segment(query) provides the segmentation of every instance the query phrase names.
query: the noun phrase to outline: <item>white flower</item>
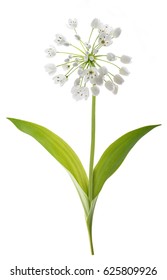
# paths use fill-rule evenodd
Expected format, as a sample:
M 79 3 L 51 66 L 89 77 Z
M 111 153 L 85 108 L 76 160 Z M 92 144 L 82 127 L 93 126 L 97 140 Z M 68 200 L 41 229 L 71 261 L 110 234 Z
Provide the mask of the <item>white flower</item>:
M 107 59 L 110 61 L 115 61 L 116 60 L 116 56 L 112 53 L 108 53 L 107 55 Z
M 63 45 L 68 44 L 65 37 L 64 36 L 60 34 L 56 34 L 56 38 L 55 41 L 57 45 Z
M 75 29 L 76 28 L 78 24 L 77 19 L 69 19 L 68 22 L 68 27 L 72 29 Z
M 94 67 L 90 67 L 89 69 L 84 71 L 84 78 L 86 82 L 89 81 L 92 83 L 94 83 L 94 79 L 98 76 L 98 72 L 96 68 Z
M 63 67 L 65 74 L 59 74 L 53 77 L 54 82 L 61 86 L 74 75 L 74 85 L 72 89 L 72 95 L 75 100 L 85 100 L 89 97 L 89 90 L 92 96 L 98 96 L 100 92 L 100 87 L 103 86 L 114 94 L 117 94 L 119 85 L 123 84 L 124 80 L 121 75 L 128 76 L 130 71 L 125 67 L 119 66 L 120 62 L 127 64 L 131 62 L 131 57 L 125 55 L 119 56 L 111 52 L 103 52 L 106 46 L 111 46 L 113 40 L 121 34 L 121 28 L 112 28 L 111 25 L 103 24 L 99 19 L 95 18 L 91 23 L 92 28 L 88 34 L 87 40 L 82 41 L 82 36 L 79 36 L 76 29 L 78 25 L 77 19 L 68 19 L 68 26 L 74 34 L 76 41 L 73 45 L 73 41 L 69 43 L 63 35 L 58 33 L 56 36 L 55 42 L 59 47 L 64 46 L 69 46 L 69 51 L 60 50 L 56 50 L 54 46 L 52 46 L 45 51 L 49 57 L 53 57 L 54 58 L 57 53 L 56 59 L 60 53 L 60 56 L 65 55 L 62 62 L 58 60 L 57 64 L 52 63 L 45 65 L 45 70 L 51 75 Z
M 71 91 L 73 95 L 73 98 L 78 101 L 79 100 L 85 99 L 86 100 L 88 98 L 89 94 L 89 89 L 86 87 L 74 86 Z
M 121 33 L 121 29 L 119 28 L 115 28 L 112 33 L 113 37 L 115 38 L 119 37 Z
M 99 93 L 100 92 L 100 88 L 98 86 L 94 85 L 92 86 L 94 87 L 91 87 L 92 94 L 93 96 L 97 96 Z
M 105 33 L 107 35 L 111 35 L 113 30 L 113 28 L 107 24 L 100 23 L 99 28 L 99 33 Z
M 118 74 L 117 73 L 114 77 L 114 81 L 118 84 L 121 85 L 124 81 L 124 79 Z
M 112 44 L 113 43 L 112 38 L 112 36 L 107 34 L 108 33 L 103 32 L 101 34 L 100 32 L 99 38 L 99 42 L 104 46 L 108 46 Z
M 62 74 L 60 74 L 55 76 L 54 75 L 53 79 L 56 84 L 60 84 L 60 86 L 63 86 L 64 84 L 67 80 L 66 76 Z
M 47 53 L 47 57 L 54 57 L 55 56 L 57 52 L 54 46 L 50 46 L 49 48 L 44 51 Z
M 50 63 L 50 64 L 45 65 L 45 69 L 47 73 L 48 72 L 49 75 L 55 74 L 57 69 L 57 67 L 53 64 Z
M 100 22 L 100 20 L 96 18 L 91 22 L 91 27 L 94 28 L 99 28 Z
M 128 76 L 130 74 L 129 70 L 125 67 L 121 67 L 119 71 L 120 74 L 123 75 Z
M 120 59 L 121 62 L 125 64 L 127 64 L 131 63 L 131 57 L 130 57 L 126 55 L 122 55 Z

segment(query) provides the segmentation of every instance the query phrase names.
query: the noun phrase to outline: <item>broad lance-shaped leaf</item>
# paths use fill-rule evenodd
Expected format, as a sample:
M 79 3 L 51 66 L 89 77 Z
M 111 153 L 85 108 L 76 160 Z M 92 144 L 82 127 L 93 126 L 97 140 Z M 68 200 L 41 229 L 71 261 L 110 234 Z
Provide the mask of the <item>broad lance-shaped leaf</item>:
M 146 126 L 132 131 L 127 133 L 118 139 L 109 146 L 105 151 L 97 164 L 94 169 L 94 176 L 93 180 L 94 188 L 94 192 L 93 196 L 94 198 L 98 195 L 102 188 L 105 182 L 119 167 L 122 163 L 129 152 L 132 148 L 137 142 L 137 141 L 154 128 L 160 125 L 152 125 L 150 126 Z
M 38 141 L 54 158 L 68 170 L 75 179 L 79 185 L 83 190 L 87 195 L 88 193 L 88 179 L 86 173 L 80 160 L 76 154 L 73 150 L 65 141 L 55 134 L 46 128 L 41 126 L 34 123 L 12 118 L 8 118 L 18 129 L 27 134 L 28 134 Z

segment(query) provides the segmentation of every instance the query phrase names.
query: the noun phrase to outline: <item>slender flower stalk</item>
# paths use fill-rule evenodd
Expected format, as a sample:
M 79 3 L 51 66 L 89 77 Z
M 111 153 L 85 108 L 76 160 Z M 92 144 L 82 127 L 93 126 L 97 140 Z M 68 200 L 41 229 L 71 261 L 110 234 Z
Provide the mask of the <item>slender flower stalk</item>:
M 94 28 L 92 28 L 88 41 L 89 44 L 94 30 Z
M 80 43 L 82 47 L 84 52 L 87 51 L 87 50 L 83 42 L 77 32 L 75 28 L 74 29 L 75 33 L 76 33 L 75 37 Z
M 96 116 L 96 96 L 92 96 L 92 105 L 91 122 L 91 140 L 90 155 L 89 172 L 89 186 L 88 190 L 89 192 L 88 197 L 89 195 L 89 205 L 90 209 L 92 208 L 93 194 L 93 186 L 94 188 L 93 179 L 94 162 L 95 146 L 95 134 Z M 93 212 L 92 215 L 91 219 L 88 219 L 87 223 L 88 233 L 89 237 L 91 254 L 94 255 L 93 241 L 92 236 L 92 228 L 93 216 Z
M 72 44 L 69 45 L 71 46 L 79 51 L 83 54 L 84 54 L 86 53 L 79 48 Z
M 119 69 L 121 68 L 117 65 L 109 61 L 97 58 L 97 61 L 101 61 L 112 65 L 118 68 Z
M 95 146 L 95 130 L 96 114 L 96 96 L 92 96 L 92 107 L 91 124 L 91 143 L 90 156 L 89 173 L 89 199 L 90 203 L 92 202 L 93 194 L 93 172 L 94 162 Z

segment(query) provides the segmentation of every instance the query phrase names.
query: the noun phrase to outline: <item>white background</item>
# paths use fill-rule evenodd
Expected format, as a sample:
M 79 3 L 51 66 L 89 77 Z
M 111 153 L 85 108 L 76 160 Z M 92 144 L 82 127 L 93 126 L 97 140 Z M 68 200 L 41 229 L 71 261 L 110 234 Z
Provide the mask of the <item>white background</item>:
M 149 277 L 158 280 L 165 279 L 165 272 L 167 245 L 167 192 L 166 163 L 167 151 L 166 144 L 167 138 L 166 85 L 166 51 L 167 47 L 166 36 L 166 15 L 165 0 L 155 1 L 109 0 L 97 1 L 93 0 L 81 1 L 32 0 L 26 1 L 17 0 L 13 1 L 1 1 L 0 10 L 1 47 L 0 56 L 0 157 L 0 221 L 1 225 L 0 238 L 1 271 L 2 279 L 13 279 L 9 274 L 9 270 L 16 265 L 25 268 L 30 265 L 38 268 L 67 266 L 72 267 L 102 269 L 107 266 L 156 266 L 159 273 L 157 277 Z M 73 78 L 62 89 L 55 85 L 44 70 L 44 65 L 48 62 L 43 51 L 53 42 L 56 33 L 62 33 L 68 38 L 72 31 L 65 26 L 69 17 L 77 17 L 82 35 L 86 39 L 90 31 L 90 21 L 97 16 L 105 23 L 122 28 L 122 34 L 107 51 L 114 51 L 118 54 L 126 54 L 133 57 L 133 62 L 129 67 L 131 74 L 120 89 L 119 93 L 116 97 L 104 89 L 97 99 L 97 137 L 95 163 L 110 143 L 126 132 L 145 125 L 162 123 L 162 125 L 149 133 L 132 150 L 119 170 L 107 181 L 98 201 L 94 219 L 93 231 L 95 251 L 95 256 L 90 256 L 89 247 L 83 211 L 75 189 L 64 169 L 33 139 L 17 130 L 5 117 L 13 117 L 31 121 L 47 127 L 65 139 L 75 149 L 88 171 L 90 136 L 90 113 L 91 99 L 85 102 L 76 102 L 72 99 L 70 91 Z M 92 278 L 110 279 L 102 275 Z M 143 277 L 131 276 L 135 279 L 146 279 Z M 92 277 L 83 276 L 82 279 L 88 279 Z M 70 279 L 78 279 L 72 275 Z M 26 279 L 36 279 L 34 276 Z

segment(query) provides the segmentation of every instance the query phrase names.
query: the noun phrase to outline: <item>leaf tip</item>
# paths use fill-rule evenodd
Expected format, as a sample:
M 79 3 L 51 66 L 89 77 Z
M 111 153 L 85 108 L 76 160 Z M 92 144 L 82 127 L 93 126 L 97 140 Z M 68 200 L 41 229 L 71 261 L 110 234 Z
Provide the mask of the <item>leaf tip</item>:
M 152 128 L 155 128 L 161 126 L 163 124 L 159 124 L 155 125 L 152 125 Z
M 9 117 L 5 118 L 10 121 L 13 121 L 14 119 Z

